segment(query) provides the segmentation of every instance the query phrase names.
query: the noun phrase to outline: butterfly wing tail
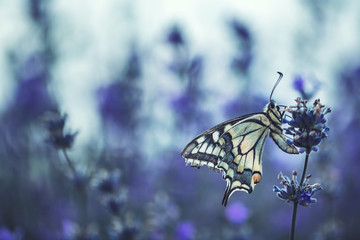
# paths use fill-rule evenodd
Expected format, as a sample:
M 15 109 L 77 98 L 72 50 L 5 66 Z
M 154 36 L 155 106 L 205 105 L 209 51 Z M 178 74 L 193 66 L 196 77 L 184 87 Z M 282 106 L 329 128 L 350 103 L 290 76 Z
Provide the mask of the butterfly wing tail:
M 227 205 L 227 203 L 231 193 L 230 186 L 229 180 L 228 182 L 227 180 L 227 184 L 224 194 L 222 201 L 222 204 L 225 208 Z

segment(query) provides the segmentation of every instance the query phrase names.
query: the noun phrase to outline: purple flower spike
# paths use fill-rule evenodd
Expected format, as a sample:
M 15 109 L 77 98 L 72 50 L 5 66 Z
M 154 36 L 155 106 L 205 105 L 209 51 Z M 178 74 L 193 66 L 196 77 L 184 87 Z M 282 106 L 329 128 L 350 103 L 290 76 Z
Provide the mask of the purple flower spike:
M 289 125 L 288 129 L 284 127 L 285 133 L 293 136 L 293 144 L 303 150 L 299 152 L 310 151 L 317 151 L 318 149 L 316 145 L 320 144 L 321 140 L 327 137 L 327 132 L 329 131 L 329 127 L 324 124 L 328 121 L 326 120 L 325 115 L 331 112 L 331 108 L 325 108 L 325 106 L 320 103 L 320 99 L 315 100 L 313 106 L 307 108 L 307 101 L 298 98 L 295 100 L 298 104 L 295 106 L 288 107 L 287 111 L 291 112 L 291 120 L 283 121 Z
M 308 183 L 311 176 L 310 175 L 305 178 L 304 182 L 300 185 L 297 180 L 297 173 L 298 172 L 294 171 L 291 180 L 280 172 L 278 177 L 281 181 L 281 184 L 285 186 L 282 189 L 277 186 L 273 186 L 273 191 L 277 193 L 277 196 L 281 199 L 286 201 L 289 203 L 291 202 L 298 203 L 303 206 L 309 206 L 309 204 L 316 202 L 316 199 L 312 197 L 315 192 L 322 189 L 321 185 L 317 183 L 312 185 Z

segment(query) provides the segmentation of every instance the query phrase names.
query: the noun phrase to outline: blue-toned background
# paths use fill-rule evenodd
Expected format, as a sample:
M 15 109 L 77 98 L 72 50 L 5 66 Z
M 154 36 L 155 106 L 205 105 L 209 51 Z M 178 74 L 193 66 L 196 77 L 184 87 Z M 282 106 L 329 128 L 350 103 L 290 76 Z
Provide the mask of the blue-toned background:
M 263 156 L 263 178 L 251 195 L 238 191 L 231 197 L 226 208 L 221 205 L 225 184 L 220 175 L 204 167 L 198 170 L 186 166 L 179 152 L 195 136 L 218 123 L 243 114 L 262 111 L 280 71 L 285 75 L 272 97 L 280 104 L 295 105 L 294 99 L 299 96 L 313 102 L 316 97 L 333 110 L 328 116 L 329 137 L 322 142 L 317 153 L 311 153 L 308 172 L 312 174 L 311 183 L 321 183 L 324 189 L 316 193 L 317 203 L 307 207 L 298 206 L 297 239 L 358 239 L 360 215 L 359 158 L 358 136 L 360 130 L 360 3 L 355 0 L 308 1 L 262 0 L 249 2 L 234 0 L 225 1 L 205 0 L 192 1 L 138 0 L 78 1 L 42 0 L 0 1 L 0 240 L 51 239 L 65 240 L 116 239 L 188 240 L 193 239 L 253 240 L 272 239 L 288 239 L 292 206 L 277 198 L 273 190 L 279 171 L 289 176 L 293 170 L 302 171 L 304 154 L 296 156 L 283 153 L 271 140 L 267 140 Z

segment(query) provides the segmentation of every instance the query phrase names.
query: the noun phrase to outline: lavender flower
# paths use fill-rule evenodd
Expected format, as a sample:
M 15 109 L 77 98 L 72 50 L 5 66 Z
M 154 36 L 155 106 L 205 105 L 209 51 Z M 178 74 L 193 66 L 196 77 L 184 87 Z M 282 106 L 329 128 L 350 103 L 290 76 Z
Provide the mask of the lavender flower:
M 195 229 L 192 223 L 188 221 L 184 221 L 186 222 L 181 222 L 177 225 L 176 234 L 176 239 L 181 240 L 187 240 L 194 239 L 195 233 Z
M 305 95 L 304 79 L 299 75 L 297 75 L 294 79 L 293 83 L 293 87 L 303 95 L 304 93 Z
M 247 220 L 249 216 L 249 211 L 242 203 L 236 202 L 227 207 L 225 211 L 226 216 L 229 221 L 236 224 L 240 224 Z
M 120 195 L 118 196 L 113 196 L 107 197 L 103 200 L 105 200 L 103 204 L 104 204 L 106 208 L 110 211 L 110 213 L 116 216 L 116 215 L 120 214 L 121 209 L 125 202 L 125 198 L 124 195 Z
M 100 196 L 100 200 L 104 207 L 108 209 L 114 216 L 120 214 L 121 209 L 125 202 L 126 202 L 127 194 L 126 190 L 122 189 L 120 192 L 120 180 L 121 172 L 117 169 L 110 172 L 104 170 L 100 170 L 96 177 L 93 180 L 92 186 L 99 192 Z
M 95 225 L 82 226 L 79 224 L 75 222 L 68 220 L 64 220 L 62 223 L 62 232 L 60 233 L 60 237 L 57 239 L 64 240 L 97 240 L 101 239 L 97 228 Z
M 231 63 L 231 68 L 240 73 L 246 73 L 251 65 L 253 61 L 253 54 L 252 47 L 253 41 L 252 36 L 246 25 L 236 20 L 234 20 L 230 22 L 230 26 L 233 31 L 237 45 L 238 50 L 235 57 L 234 58 Z
M 15 239 L 13 235 L 7 228 L 1 227 L 0 230 L 0 240 L 15 240 Z
M 137 121 L 136 112 L 137 107 L 139 107 L 141 103 L 139 97 L 141 95 L 141 91 L 130 81 L 118 81 L 106 86 L 98 89 L 97 93 L 98 107 L 102 117 L 104 121 L 109 122 L 115 122 L 117 126 L 122 126 L 127 129 L 132 129 Z
M 48 132 L 48 136 L 46 140 L 49 143 L 58 149 L 67 149 L 71 148 L 74 142 L 75 138 L 78 133 L 78 132 L 73 133 L 67 132 L 69 133 L 64 133 L 64 128 L 67 117 L 67 114 L 61 115 L 57 112 L 53 112 L 45 115 L 44 119 Z
M 140 55 L 138 54 L 136 49 L 134 47 L 130 53 L 124 69 L 124 71 L 123 78 L 124 78 L 129 81 L 135 80 L 140 78 L 142 74 L 142 70 L 141 61 Z
M 306 176 L 302 185 L 299 184 L 297 180 L 297 172 L 293 171 L 292 177 L 291 181 L 287 176 L 284 176 L 280 171 L 278 177 L 281 181 L 280 183 L 285 186 L 282 189 L 277 186 L 273 186 L 273 191 L 276 192 L 278 197 L 290 203 L 291 202 L 298 203 L 303 206 L 309 206 L 309 204 L 316 202 L 316 199 L 312 197 L 316 191 L 323 189 L 318 183 L 310 185 L 309 182 L 310 175 Z
M 137 225 L 139 224 L 133 223 L 127 223 L 125 224 L 118 221 L 114 221 L 112 224 L 111 228 L 109 231 L 110 239 L 113 240 L 129 240 L 138 239 L 137 237 L 139 234 L 140 230 L 140 226 Z
M 14 74 L 18 82 L 8 108 L 18 124 L 30 122 L 46 112 L 51 110 L 56 109 L 57 104 L 48 89 L 48 82 L 49 82 L 46 64 L 46 60 L 42 53 L 35 53 L 28 58 L 24 60 L 14 54 L 11 57 L 11 62 L 14 68 Z
M 103 194 L 113 194 L 117 192 L 120 186 L 120 171 L 117 169 L 113 170 L 115 171 L 109 172 L 105 170 L 100 170 L 99 173 L 94 180 L 93 184 L 96 189 Z
M 285 128 L 286 134 L 293 135 L 293 141 L 289 140 L 288 141 L 296 146 L 301 148 L 299 152 L 310 151 L 317 151 L 317 145 L 320 144 L 321 140 L 327 137 L 327 132 L 329 131 L 329 127 L 324 124 L 328 121 L 326 120 L 325 115 L 331 112 L 331 108 L 325 108 L 325 105 L 320 104 L 320 99 L 315 100 L 313 106 L 309 107 L 306 106 L 307 102 L 306 100 L 302 100 L 300 97 L 295 100 L 298 104 L 295 106 L 291 106 L 287 109 L 292 115 L 290 120 L 284 119 L 283 121 L 289 125 L 289 127 Z
M 167 41 L 175 46 L 179 46 L 184 44 L 185 43 L 182 35 L 181 31 L 178 26 L 174 26 L 170 32 L 167 37 Z
M 242 39 L 244 41 L 249 41 L 251 40 L 251 36 L 249 31 L 247 27 L 245 25 L 238 21 L 234 19 L 235 20 L 230 21 L 230 24 L 229 24 L 238 39 Z

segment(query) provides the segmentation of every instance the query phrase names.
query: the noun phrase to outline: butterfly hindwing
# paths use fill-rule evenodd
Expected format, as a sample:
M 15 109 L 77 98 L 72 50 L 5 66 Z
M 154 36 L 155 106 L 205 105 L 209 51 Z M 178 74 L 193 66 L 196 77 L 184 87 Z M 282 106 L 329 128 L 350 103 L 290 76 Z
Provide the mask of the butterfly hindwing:
M 196 138 L 186 146 L 181 155 L 184 156 L 187 164 L 191 163 L 190 164 L 191 167 L 195 167 L 199 168 L 204 165 L 208 165 L 211 169 L 215 170 L 215 166 L 217 165 L 218 159 L 218 154 L 221 150 L 219 144 L 216 139 L 216 135 L 220 134 L 218 130 L 215 130 L 214 133 L 208 133 L 200 136 Z
M 271 131 L 270 135 L 271 137 L 280 149 L 287 153 L 292 154 L 298 154 L 298 151 L 295 146 L 294 146 L 286 141 L 286 138 L 284 134 Z
M 223 178 L 227 181 L 227 185 L 222 203 L 225 207 L 229 198 L 235 191 L 246 191 L 247 193 L 251 193 L 255 185 L 261 180 L 262 172 L 262 155 L 264 143 L 270 132 L 269 128 L 270 122 L 264 113 L 258 113 L 260 114 L 255 114 L 247 118 L 236 124 L 226 132 L 225 132 L 220 140 L 221 146 L 224 146 L 225 157 L 221 159 L 218 167 L 223 171 Z

